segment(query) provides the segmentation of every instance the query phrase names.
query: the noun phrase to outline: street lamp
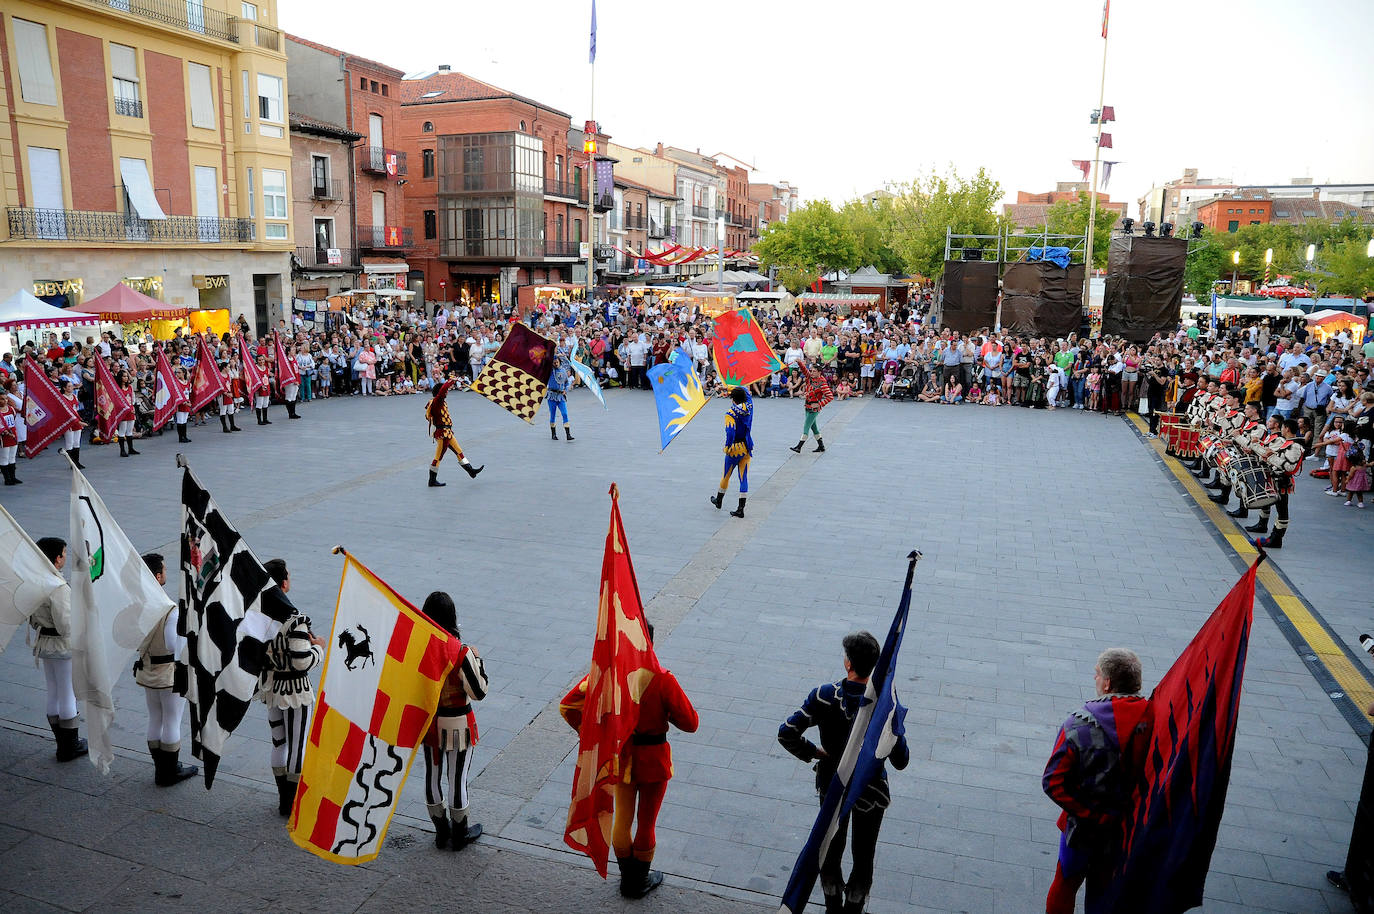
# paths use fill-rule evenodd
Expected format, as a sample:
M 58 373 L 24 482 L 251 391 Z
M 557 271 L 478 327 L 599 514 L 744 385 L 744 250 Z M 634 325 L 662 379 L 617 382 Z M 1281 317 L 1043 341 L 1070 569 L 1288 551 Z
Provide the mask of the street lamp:
M 1367 247 L 1367 257 L 1374 257 L 1374 237 L 1372 237 Z
M 1264 258 L 1265 266 L 1263 284 L 1267 286 L 1269 279 L 1269 272 L 1273 257 L 1273 249 L 1271 248 L 1266 249 Z
M 1316 246 L 1314 243 L 1310 243 L 1307 247 L 1306 252 L 1306 260 L 1310 268 L 1311 265 L 1315 258 Z
M 1233 274 L 1231 286 L 1231 292 L 1234 293 L 1237 279 L 1237 271 L 1240 260 L 1240 254 L 1239 250 L 1234 250 L 1232 256 L 1233 270 Z
M 723 292 L 724 281 L 725 245 L 725 218 L 718 215 L 717 222 L 718 271 L 718 291 Z

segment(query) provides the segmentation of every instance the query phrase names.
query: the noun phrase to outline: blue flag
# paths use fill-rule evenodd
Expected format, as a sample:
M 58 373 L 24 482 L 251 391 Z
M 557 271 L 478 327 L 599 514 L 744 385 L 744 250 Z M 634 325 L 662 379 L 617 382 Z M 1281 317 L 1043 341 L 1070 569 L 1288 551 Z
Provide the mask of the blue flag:
M 901 600 L 875 668 L 870 676 L 845 749 L 808 839 L 797 860 L 783 896 L 779 913 L 799 914 L 806 906 L 818 877 L 819 868 L 842 824 L 867 786 L 881 770 L 887 758 L 904 734 L 905 708 L 898 702 L 895 690 L 895 667 L 909 613 L 914 568 L 922 554 L 914 550 L 909 556 L 909 565 Z
M 608 408 L 605 403 L 603 391 L 592 369 L 586 365 L 573 358 L 569 358 L 569 364 L 572 369 L 598 400 L 604 408 Z
M 592 0 L 591 15 L 589 63 L 594 64 L 596 58 L 597 44 L 597 28 L 596 5 L 595 0 Z
M 654 394 L 660 426 L 661 450 L 666 448 L 708 401 L 694 371 L 677 363 L 669 362 L 649 369 L 648 374 Z

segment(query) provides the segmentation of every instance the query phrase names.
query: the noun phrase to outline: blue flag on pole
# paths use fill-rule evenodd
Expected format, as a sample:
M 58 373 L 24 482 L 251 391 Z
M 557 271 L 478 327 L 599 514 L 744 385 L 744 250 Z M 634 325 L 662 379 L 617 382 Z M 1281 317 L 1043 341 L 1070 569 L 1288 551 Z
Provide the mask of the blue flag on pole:
M 839 829 L 868 785 L 881 770 L 887 758 L 905 734 L 904 725 L 906 710 L 896 699 L 894 676 L 897 658 L 909 614 L 914 569 L 922 553 L 915 551 L 909 554 L 909 566 L 900 603 L 876 665 L 869 679 L 843 755 L 832 779 L 809 837 L 798 858 L 783 896 L 779 913 L 800 914 L 806 906 L 818 877 L 820 865 Z
M 661 450 L 666 448 L 708 401 L 704 393 L 699 379 L 689 366 L 669 362 L 651 368 L 648 372 L 654 394 L 660 426 Z
M 603 391 L 592 369 L 586 365 L 570 357 L 569 364 L 572 369 L 598 400 L 604 408 L 608 408 L 605 403 Z
M 1211 294 L 1211 306 L 1210 325 L 1211 329 L 1216 330 L 1218 323 L 1218 296 L 1214 289 Z
M 595 0 L 592 0 L 591 13 L 590 39 L 589 58 L 589 63 L 594 64 L 596 56 L 597 46 L 597 28 L 596 5 Z

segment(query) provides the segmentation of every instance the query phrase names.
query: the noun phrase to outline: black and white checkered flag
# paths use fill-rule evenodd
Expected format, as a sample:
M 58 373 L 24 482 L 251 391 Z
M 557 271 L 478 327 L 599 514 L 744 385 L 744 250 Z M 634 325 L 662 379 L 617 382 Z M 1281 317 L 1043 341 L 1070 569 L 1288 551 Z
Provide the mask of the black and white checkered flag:
M 193 754 L 203 762 L 207 790 L 211 787 L 225 742 L 243 718 L 255 694 L 268 645 L 296 610 L 187 466 L 183 464 L 183 526 L 181 540 L 182 600 L 180 617 L 187 643 L 183 663 L 178 662 L 178 690 L 183 689 L 189 704 Z

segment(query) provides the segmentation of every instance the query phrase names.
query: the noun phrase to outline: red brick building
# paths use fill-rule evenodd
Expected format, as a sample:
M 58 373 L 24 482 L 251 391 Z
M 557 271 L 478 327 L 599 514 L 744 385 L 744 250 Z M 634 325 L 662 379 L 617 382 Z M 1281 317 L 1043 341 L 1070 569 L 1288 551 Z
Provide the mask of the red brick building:
M 1088 193 L 1087 182 L 1058 182 L 1054 191 L 1035 193 L 1018 191 L 1016 203 L 1004 204 L 1003 215 L 1019 228 L 1035 228 L 1045 224 L 1049 207 L 1060 202 L 1077 202 L 1080 198 L 1085 199 Z M 1108 194 L 1098 191 L 1097 196 L 1098 219 L 1102 219 L 1107 212 L 1114 213 L 1117 221 L 1126 215 L 1128 203 L 1124 202 L 1113 202 Z
M 732 167 L 720 167 L 726 177 L 726 247 L 730 250 L 748 251 L 752 242 L 748 232 L 749 220 L 749 171 L 741 166 L 737 165 Z
M 1197 209 L 1196 219 L 1214 232 L 1237 232 L 1241 226 L 1267 224 L 1272 220 L 1273 199 L 1252 193 L 1231 193 L 1201 205 Z

